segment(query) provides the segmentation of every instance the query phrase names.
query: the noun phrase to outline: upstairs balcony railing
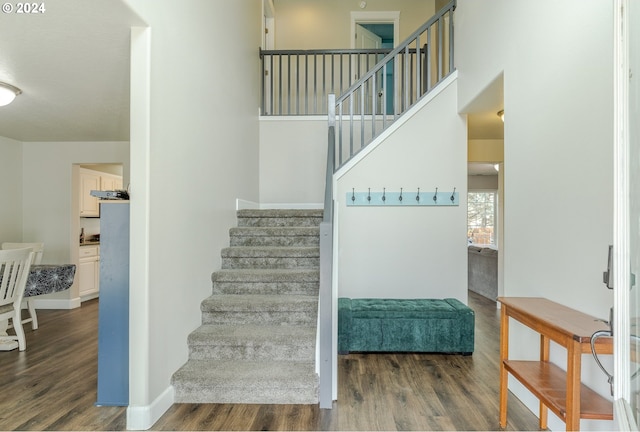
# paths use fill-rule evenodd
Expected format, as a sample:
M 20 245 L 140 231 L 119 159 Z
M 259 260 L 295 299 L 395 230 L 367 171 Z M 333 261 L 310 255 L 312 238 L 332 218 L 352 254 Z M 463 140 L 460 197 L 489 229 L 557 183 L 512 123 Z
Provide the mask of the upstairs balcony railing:
M 388 58 L 384 66 L 375 68 L 375 83 L 368 79 L 354 106 L 354 113 L 368 115 L 385 112 L 391 118 L 405 111 L 412 103 L 445 76 L 453 70 L 453 21 L 451 17 L 456 1 L 452 1 L 440 11 L 401 45 L 395 48 L 369 49 L 287 50 L 259 50 L 263 77 L 261 84 L 261 116 L 328 115 L 327 94 L 342 95 L 367 74 L 372 75 L 372 69 L 384 59 Z M 411 38 L 411 43 L 405 44 Z
M 260 55 L 263 73 L 262 88 L 261 115 L 269 116 L 312 115 L 327 115 L 327 94 L 340 94 L 345 91 L 373 66 L 393 50 L 390 48 L 382 49 L 344 49 L 322 50 L 261 50 Z

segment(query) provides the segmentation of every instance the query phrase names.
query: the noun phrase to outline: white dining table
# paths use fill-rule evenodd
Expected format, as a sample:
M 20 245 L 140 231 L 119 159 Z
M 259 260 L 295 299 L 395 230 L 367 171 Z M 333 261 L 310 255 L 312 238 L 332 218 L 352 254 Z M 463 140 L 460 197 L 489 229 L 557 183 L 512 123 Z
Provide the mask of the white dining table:
M 57 265 L 47 264 L 31 265 L 23 299 L 51 293 L 63 291 L 69 289 L 73 283 L 76 269 L 75 264 L 61 264 Z M 0 320 L 0 351 L 9 351 L 17 348 L 19 344 L 15 340 L 7 338 L 8 320 Z

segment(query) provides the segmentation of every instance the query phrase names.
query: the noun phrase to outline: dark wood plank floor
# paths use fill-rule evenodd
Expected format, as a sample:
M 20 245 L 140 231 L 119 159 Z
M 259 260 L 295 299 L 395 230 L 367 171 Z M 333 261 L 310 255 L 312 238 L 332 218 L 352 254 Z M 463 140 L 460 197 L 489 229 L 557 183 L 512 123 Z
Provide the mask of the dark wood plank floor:
M 281 405 L 174 404 L 154 426 L 153 430 L 498 430 L 498 384 L 499 314 L 493 302 L 470 292 L 469 304 L 476 312 L 476 349 L 473 356 L 426 354 L 350 354 L 339 358 L 339 397 L 332 410 L 320 410 L 317 406 Z M 81 308 L 68 311 L 43 310 L 38 312 L 40 328 L 33 332 L 27 323 L 27 352 L 0 352 L 0 430 L 126 430 L 126 409 L 119 407 L 95 407 L 97 379 L 97 300 L 84 303 Z M 537 418 L 511 395 L 509 399 L 508 430 L 537 430 Z

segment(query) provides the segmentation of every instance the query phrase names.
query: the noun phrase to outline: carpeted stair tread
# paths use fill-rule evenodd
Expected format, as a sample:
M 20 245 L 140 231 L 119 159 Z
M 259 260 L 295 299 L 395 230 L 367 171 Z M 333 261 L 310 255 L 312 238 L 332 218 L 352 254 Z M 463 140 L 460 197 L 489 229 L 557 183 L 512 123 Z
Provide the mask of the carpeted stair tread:
M 319 247 L 294 247 L 246 246 L 236 246 L 232 247 L 224 248 L 221 253 L 223 258 L 249 257 L 254 258 L 272 257 L 281 258 L 315 258 L 320 256 Z
M 230 246 L 276 246 L 280 247 L 307 246 L 319 247 L 319 227 L 313 226 L 311 227 L 238 227 L 230 229 Z
M 311 295 L 317 297 L 319 290 L 319 272 L 318 268 L 302 269 L 292 268 L 294 269 L 225 269 L 212 273 L 213 294 L 249 294 L 254 295 L 258 294 L 269 295 Z
M 317 296 L 291 295 L 253 295 L 222 294 L 210 296 L 201 303 L 201 309 L 203 312 L 210 311 L 219 311 L 223 312 L 228 311 L 242 312 L 251 311 L 282 312 L 291 311 L 308 310 L 317 305 L 318 300 Z
M 306 227 L 317 227 L 321 223 L 323 215 L 323 210 L 239 210 L 237 213 L 238 227 L 285 227 L 289 226 Z
M 303 362 L 214 360 L 205 360 L 190 360 L 173 375 L 172 382 L 176 390 L 176 402 L 205 403 L 285 404 L 317 404 L 317 385 L 318 379 L 313 361 Z
M 290 362 L 301 361 L 307 361 L 315 356 L 315 338 L 316 334 L 314 326 L 250 325 L 203 325 L 189 335 L 189 359 L 248 360 L 261 360 Z
M 318 268 L 320 256 L 319 247 L 283 247 L 261 246 L 236 246 L 223 249 L 221 253 L 222 259 L 222 269 L 241 268 L 247 269 L 258 268 Z
M 222 325 L 203 325 L 189 335 L 189 345 L 208 345 L 213 342 L 217 344 L 258 343 L 262 343 L 267 340 L 270 343 L 284 343 L 291 342 L 299 344 L 303 344 L 311 341 L 315 343 L 316 328 L 309 326 L 299 326 L 289 327 L 285 326 L 251 325 L 234 326 Z
M 323 210 L 240 210 L 237 214 L 239 227 L 230 229 L 230 247 L 221 250 L 222 268 L 212 274 L 212 295 L 201 302 L 202 325 L 188 336 L 189 361 L 172 376 L 176 402 L 195 403 L 290 404 L 318 404 L 318 377 L 315 370 L 319 279 L 319 227 L 323 214 Z
M 234 227 L 230 229 L 230 234 L 233 236 L 264 236 L 268 237 L 283 236 L 319 236 L 319 227 Z
M 250 283 L 265 282 L 319 282 L 319 269 L 222 269 L 212 274 L 212 282 L 235 282 L 237 281 Z

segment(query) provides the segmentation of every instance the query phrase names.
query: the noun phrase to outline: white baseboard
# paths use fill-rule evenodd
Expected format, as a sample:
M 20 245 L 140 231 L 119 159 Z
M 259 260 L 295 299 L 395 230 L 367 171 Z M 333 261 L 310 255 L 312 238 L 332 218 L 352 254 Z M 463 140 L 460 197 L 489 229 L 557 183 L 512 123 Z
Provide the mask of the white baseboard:
M 81 299 L 79 297 L 72 299 L 34 299 L 34 307 L 37 309 L 73 309 L 77 308 L 81 306 Z
M 274 209 L 324 209 L 324 203 L 258 203 L 241 199 L 236 199 L 236 210 L 242 210 L 249 209 L 253 210 L 258 209 L 265 209 L 269 210 Z
M 126 426 L 128 430 L 149 430 L 155 423 L 172 405 L 175 399 L 175 391 L 173 386 L 169 386 L 166 390 L 155 399 L 150 405 L 144 406 L 129 406 L 127 409 L 127 422 Z
M 239 199 L 236 199 L 236 210 L 256 209 L 260 209 L 260 204 L 254 202 L 241 199 L 237 198 Z
M 264 203 L 260 205 L 259 209 L 323 209 L 325 204 L 320 203 Z
M 90 300 L 97 298 L 99 298 L 99 291 L 96 291 L 96 292 L 86 295 L 81 296 L 81 302 L 87 301 Z

